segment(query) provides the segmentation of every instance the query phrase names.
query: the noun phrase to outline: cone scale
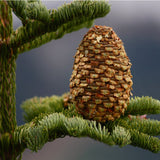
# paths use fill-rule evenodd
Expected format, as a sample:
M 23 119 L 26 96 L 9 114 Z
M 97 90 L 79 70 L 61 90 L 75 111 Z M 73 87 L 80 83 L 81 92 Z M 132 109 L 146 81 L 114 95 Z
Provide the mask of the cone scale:
M 111 27 L 103 26 L 93 26 L 87 33 L 84 37 L 79 46 L 76 53 L 73 68 L 73 70 L 70 81 L 70 91 L 72 98 L 72 100 L 75 104 L 77 110 L 84 118 L 101 122 L 112 121 L 118 118 L 123 115 L 126 109 L 129 102 L 129 98 L 131 93 L 132 83 L 132 77 L 130 69 L 131 65 L 130 61 L 126 53 L 124 48 L 123 43 L 116 34 Z

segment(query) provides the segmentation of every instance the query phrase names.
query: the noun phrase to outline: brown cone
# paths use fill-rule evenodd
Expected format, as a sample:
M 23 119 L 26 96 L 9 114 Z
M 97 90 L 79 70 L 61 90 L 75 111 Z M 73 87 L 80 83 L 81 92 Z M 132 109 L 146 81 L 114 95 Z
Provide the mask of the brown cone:
M 123 115 L 126 109 L 129 102 L 129 98 L 131 93 L 130 91 L 132 87 L 132 77 L 130 69 L 131 64 L 127 56 L 122 42 L 116 34 L 111 27 L 101 26 L 93 26 L 84 37 L 77 50 L 74 63 L 73 70 L 70 81 L 70 92 L 72 96 L 72 99 L 75 104 L 78 111 L 81 114 L 86 118 L 95 120 L 99 122 L 104 122 L 107 120 L 113 120 L 120 117 L 120 115 Z

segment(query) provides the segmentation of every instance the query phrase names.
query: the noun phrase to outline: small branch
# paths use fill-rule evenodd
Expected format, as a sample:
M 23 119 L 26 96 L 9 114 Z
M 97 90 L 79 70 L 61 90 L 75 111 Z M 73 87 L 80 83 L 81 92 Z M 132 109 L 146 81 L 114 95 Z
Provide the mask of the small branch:
M 153 97 L 149 97 L 148 96 L 144 97 L 136 97 L 133 99 L 132 97 L 127 108 L 127 112 L 126 110 L 125 115 L 131 114 L 132 115 L 137 115 L 152 114 L 159 114 L 160 112 L 160 101 L 152 98 Z
M 28 148 L 32 150 L 32 151 L 36 151 L 42 148 L 44 144 L 57 138 L 63 137 L 67 135 L 77 137 L 89 137 L 101 142 L 105 143 L 109 145 L 119 145 L 123 147 L 124 146 L 128 144 L 132 144 L 131 145 L 140 147 L 144 149 L 147 149 L 155 153 L 159 152 L 160 150 L 160 141 L 158 138 L 150 136 L 150 135 L 142 133 L 135 129 L 128 129 L 112 124 L 114 129 L 112 132 L 107 131 L 109 130 L 102 125 L 104 124 L 96 123 L 96 121 L 92 121 L 86 120 L 80 117 L 75 117 L 69 118 L 65 116 L 61 113 L 51 113 L 53 114 L 46 115 L 42 114 L 40 115 L 29 123 L 26 124 L 17 128 L 14 133 L 14 140 L 16 145 L 18 144 L 24 147 L 24 148 Z
M 39 1 L 35 1 L 29 2 L 22 0 L 17 1 L 9 0 L 8 2 L 9 6 L 13 9 L 13 11 L 17 17 L 19 17 L 21 20 L 23 22 L 31 20 L 38 20 L 45 23 L 49 22 L 50 15 L 48 10 L 47 9 L 45 5 L 44 5 Z
M 157 137 L 153 137 L 149 135 L 142 133 L 141 133 L 138 131 L 134 129 L 130 129 L 129 132 L 130 130 L 131 137 L 131 141 L 132 141 L 131 145 L 143 148 L 144 149 L 150 150 L 151 151 L 155 153 L 158 153 L 160 150 L 160 141 Z
M 52 97 L 43 97 L 45 98 L 40 97 L 36 97 L 29 99 L 22 104 L 21 106 L 25 112 L 24 117 L 26 121 L 26 122 L 30 122 L 32 120 L 36 117 L 43 113 L 44 114 L 58 113 L 62 113 L 66 116 L 68 117 L 72 117 L 76 116 L 81 117 L 77 112 L 74 105 L 72 104 L 68 105 L 70 106 L 64 107 L 63 99 L 63 95 L 62 97 L 54 96 L 50 96 Z
M 32 41 L 36 41 L 37 38 L 39 38 L 47 33 L 54 32 L 52 36 L 50 36 L 54 39 L 60 38 L 61 37 L 66 33 L 73 32 L 71 31 L 77 30 L 89 24 L 92 24 L 88 22 L 90 22 L 96 18 L 105 16 L 110 11 L 110 7 L 106 1 L 92 1 L 89 0 L 85 1 L 75 1 L 71 4 L 65 5 L 57 10 L 53 10 L 51 14 L 50 15 L 49 22 L 47 23 L 43 23 L 39 21 L 35 17 L 35 20 L 29 21 L 25 25 L 25 26 L 18 28 L 11 36 L 10 44 L 11 48 L 17 49 L 26 44 Z M 17 2 L 16 1 L 13 3 L 21 3 L 21 1 Z M 47 38 L 46 41 L 43 41 L 44 43 L 48 42 Z M 42 40 L 39 44 L 42 45 Z M 37 44 L 36 47 L 38 47 Z
M 140 119 L 140 118 L 135 116 L 131 116 L 131 120 L 130 118 L 124 118 L 123 120 L 123 118 L 118 121 L 118 125 L 122 126 L 128 129 L 133 129 L 133 128 L 140 132 L 142 132 L 146 134 L 153 135 L 151 136 L 156 136 L 160 135 L 160 121 L 156 120 L 146 119 Z
M 56 96 L 52 96 L 50 97 L 43 97 L 45 98 L 39 97 L 41 98 L 37 97 L 36 97 L 29 99 L 24 102 L 23 103 L 21 106 L 23 108 L 24 112 L 25 112 L 24 117 L 27 122 L 29 122 L 33 119 L 38 116 L 42 113 L 49 113 L 62 112 L 64 109 L 63 102 L 63 98 L 61 97 Z
M 41 146 L 49 140 L 53 140 L 56 138 L 67 135 L 78 137 L 90 137 L 97 140 L 111 145 L 115 144 L 123 147 L 128 144 L 140 147 L 151 151 L 156 153 L 160 151 L 160 140 L 155 137 L 151 137 L 160 134 L 160 122 L 155 120 L 149 120 L 141 119 L 137 117 L 133 116 L 127 117 L 127 115 L 118 119 L 114 121 L 109 121 L 105 123 L 101 124 L 94 121 L 85 120 L 77 113 L 74 105 L 70 105 L 64 108 L 63 97 L 51 96 L 53 97 L 38 98 L 36 97 L 32 99 L 28 100 L 22 104 L 22 107 L 26 113 L 25 117 L 27 121 L 32 121 L 26 125 L 26 128 L 22 126 L 19 131 L 22 136 L 24 133 L 24 137 L 28 137 L 29 138 L 24 140 L 26 146 L 33 150 L 38 150 L 37 146 L 43 147 Z M 140 98 L 136 97 L 134 100 L 133 98 L 131 103 L 133 108 L 132 113 L 136 109 L 138 109 L 137 106 L 141 106 L 145 107 L 145 105 L 149 105 L 152 107 L 154 106 L 156 111 L 160 108 L 159 107 L 159 101 L 148 97 L 144 97 Z M 148 106 L 145 111 L 151 113 Z M 50 113 L 50 115 L 43 115 L 43 113 Z M 41 138 L 43 137 L 47 136 L 45 140 Z M 26 136 L 26 130 L 29 132 Z M 20 140 L 24 139 L 21 136 Z M 38 137 L 38 136 L 44 135 L 42 137 Z M 54 112 L 60 112 L 58 113 L 52 113 Z M 24 129 L 21 131 L 22 127 Z M 45 134 L 43 135 L 43 130 Z M 152 111 L 153 114 L 155 111 Z M 153 102 L 153 104 L 149 103 Z M 34 117 L 39 116 L 36 118 Z
M 26 51 L 28 51 L 34 48 L 36 48 L 54 39 L 55 39 L 55 40 L 60 38 L 66 34 L 80 29 L 86 27 L 90 27 L 93 23 L 92 21 L 88 21 L 84 23 L 83 24 L 83 20 L 82 19 L 82 23 L 78 25 L 71 25 L 74 23 L 72 21 L 72 24 L 70 22 L 65 24 L 60 27 L 57 31 L 43 34 L 43 35 L 38 37 L 34 40 L 30 42 L 28 42 L 22 45 L 17 49 L 16 53 L 18 54 L 22 53 Z
M 131 136 L 129 131 L 124 128 L 120 126 L 116 126 L 113 131 L 112 133 L 112 137 L 115 143 L 121 146 L 122 147 L 131 143 Z
M 52 97 L 49 98 L 49 97 L 40 98 L 36 97 L 28 100 L 23 103 L 22 106 L 25 112 L 25 118 L 27 121 L 31 121 L 34 117 L 39 115 L 41 113 L 52 113 L 57 112 L 58 109 L 60 111 L 60 112 L 64 109 L 63 102 L 63 97 L 52 96 Z M 125 116 L 129 115 L 130 114 L 134 115 L 139 114 L 141 115 L 146 114 L 156 114 L 160 113 L 160 101 L 152 98 L 150 97 L 135 97 L 135 99 L 132 98 L 126 112 L 125 111 Z M 55 103 L 54 107 L 50 105 L 54 103 Z M 57 109 L 56 108 L 57 105 L 58 107 L 59 108 Z M 55 104 L 57 103 L 59 103 L 59 104 Z M 61 106 L 60 109 L 59 106 L 60 106 Z M 56 100 L 56 103 L 55 102 Z
M 22 144 L 25 148 L 25 146 L 33 151 L 38 151 L 36 150 L 41 149 L 44 144 L 49 141 L 60 137 L 64 137 L 66 135 L 77 137 L 89 137 L 94 138 L 94 139 L 105 143 L 110 145 L 114 145 L 115 144 L 107 129 L 99 124 L 98 127 L 95 121 L 89 121 L 79 117 L 69 118 L 65 117 L 63 114 L 59 113 L 52 113 L 54 114 L 46 115 L 41 115 L 33 120 L 31 122 L 17 128 L 14 133 L 15 143 L 18 144 Z
M 103 17 L 109 13 L 110 9 L 109 3 L 104 0 L 87 0 L 83 1 L 79 0 L 75 0 L 69 4 L 65 4 L 61 7 L 60 7 L 56 10 L 52 10 L 51 18 L 53 23 L 51 24 L 58 26 L 59 26 L 75 19 L 77 19 L 77 20 L 82 17 L 88 17 L 88 19 L 92 20 L 99 17 Z

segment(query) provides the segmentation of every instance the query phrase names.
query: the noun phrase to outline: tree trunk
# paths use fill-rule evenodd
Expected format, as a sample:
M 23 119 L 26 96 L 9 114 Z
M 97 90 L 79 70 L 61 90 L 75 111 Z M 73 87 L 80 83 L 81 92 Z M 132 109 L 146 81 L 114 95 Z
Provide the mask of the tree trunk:
M 17 153 L 14 145 L 14 141 L 13 136 L 12 134 L 16 126 L 16 118 L 15 97 L 15 89 L 16 91 L 15 78 L 16 58 L 13 52 L 12 48 L 9 47 L 8 44 L 10 37 L 9 37 L 12 32 L 13 28 L 12 27 L 12 13 L 10 8 L 8 5 L 6 0 L 1 0 L 0 3 L 0 159 L 5 160 L 12 160 L 16 159 L 16 155 Z
M 16 126 L 16 119 L 15 100 L 15 88 L 16 90 L 15 83 L 15 60 L 14 56 L 6 57 L 6 55 L 10 54 L 8 48 L 7 50 L 5 46 L 4 49 L 0 49 L 0 139 L 3 138 L 3 144 L 1 144 L 0 151 L 2 148 L 2 154 L 0 154 L 0 155 L 7 154 L 5 155 L 11 157 L 9 158 L 5 157 L 5 160 L 10 159 L 12 159 L 10 154 L 13 154 L 14 146 L 13 138 L 12 134 Z

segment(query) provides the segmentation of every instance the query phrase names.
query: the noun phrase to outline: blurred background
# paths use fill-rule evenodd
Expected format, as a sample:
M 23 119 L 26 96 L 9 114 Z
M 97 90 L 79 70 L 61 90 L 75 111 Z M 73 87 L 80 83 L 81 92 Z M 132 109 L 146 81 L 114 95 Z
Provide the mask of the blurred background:
M 133 96 L 150 96 L 160 100 L 160 15 L 160 1 L 116 1 L 110 1 L 111 7 L 111 11 L 106 17 L 97 19 L 94 24 L 99 25 L 104 25 L 112 27 L 122 40 L 124 44 L 127 53 L 132 63 L 133 84 Z M 89 30 L 85 28 L 66 35 L 62 38 L 58 40 L 54 40 L 40 47 L 24 53 L 19 56 L 17 60 L 17 69 L 16 71 L 17 75 L 16 79 L 17 87 L 16 93 L 17 109 L 17 121 L 19 126 L 24 123 L 22 115 L 23 113 L 19 105 L 26 99 L 36 96 L 50 96 L 54 94 L 59 95 L 69 91 L 69 81 L 72 69 L 74 59 L 73 57 L 76 52 L 76 50 L 84 35 Z M 46 144 L 38 153 L 34 153 L 29 150 L 25 150 L 22 160 L 82 160 L 118 160 L 116 159 L 123 160 L 160 160 L 160 154 L 154 154 L 140 148 L 129 146 L 122 148 L 116 147 L 118 146 L 111 147 L 104 144 L 88 138 L 77 138 L 65 137 Z M 64 1 L 42 1 L 49 9 L 56 8 L 64 3 Z M 14 29 L 15 29 L 21 26 L 21 22 L 13 14 L 14 22 Z M 160 115 L 149 117 L 160 120 Z M 66 3 L 71 1 L 65 1 Z

